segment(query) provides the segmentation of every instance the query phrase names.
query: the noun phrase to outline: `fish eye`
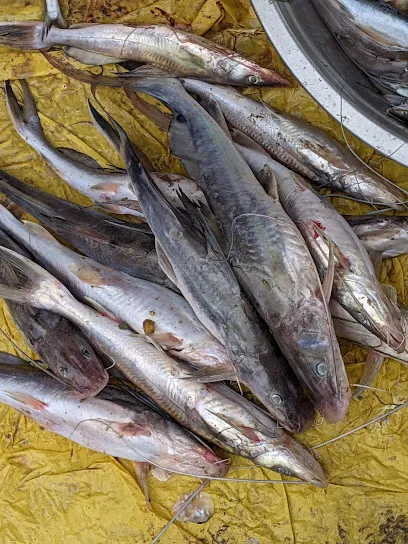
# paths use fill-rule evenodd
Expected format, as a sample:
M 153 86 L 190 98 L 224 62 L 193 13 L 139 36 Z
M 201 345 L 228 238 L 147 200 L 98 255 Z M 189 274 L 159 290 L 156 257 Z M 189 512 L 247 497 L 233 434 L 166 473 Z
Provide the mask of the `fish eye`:
M 327 374 L 327 365 L 323 363 L 320 363 L 316 365 L 315 370 L 317 375 L 321 377 L 325 377 Z
M 281 396 L 278 394 L 273 394 L 271 397 L 272 402 L 277 405 L 281 405 L 283 404 L 283 400 Z
M 248 78 L 249 83 L 253 84 L 255 85 L 259 83 L 260 81 L 258 77 L 259 76 L 254 75 L 250 75 Z
M 59 366 L 59 371 L 62 377 L 67 377 L 68 373 L 68 368 L 65 366 L 61 366 L 60 368 Z
M 83 356 L 87 359 L 91 359 L 92 355 L 90 351 L 86 348 L 83 348 L 82 351 Z

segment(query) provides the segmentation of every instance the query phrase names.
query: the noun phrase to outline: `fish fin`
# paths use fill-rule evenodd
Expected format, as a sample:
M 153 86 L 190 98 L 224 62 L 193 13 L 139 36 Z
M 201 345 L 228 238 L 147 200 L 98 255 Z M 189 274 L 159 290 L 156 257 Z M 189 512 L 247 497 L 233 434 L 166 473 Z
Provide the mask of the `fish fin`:
M 125 89 L 125 93 L 132 105 L 137 110 L 153 122 L 162 130 L 167 132 L 169 128 L 170 123 L 172 116 L 160 110 L 140 97 L 137 93 L 129 89 Z
M 26 361 L 6 352 L 0 352 L 0 364 L 18 366 L 24 366 L 28 368 L 30 367 L 30 364 Z
M 19 134 L 23 134 L 29 130 L 29 131 L 44 140 L 45 138 L 43 131 L 36 107 L 31 92 L 27 83 L 25 80 L 20 80 L 20 85 L 22 90 L 23 96 L 22 106 L 19 105 L 18 101 L 9 81 L 5 81 L 5 92 L 6 104 L 9 115 L 15 129 Z
M 328 264 L 326 272 L 324 279 L 322 283 L 322 287 L 323 295 L 327 304 L 329 304 L 332 292 L 334 279 L 335 268 L 334 251 L 333 245 L 331 242 L 329 248 L 329 253 Z
M 397 302 L 398 297 L 396 289 L 392 285 L 386 284 L 381 284 L 381 286 L 385 294 L 390 301 L 396 304 L 397 304 L 398 300 Z
M 118 152 L 120 152 L 120 143 L 121 145 L 120 137 L 117 132 L 112 126 L 93 106 L 89 100 L 88 102 L 88 106 L 91 119 L 94 126 L 114 148 Z
M 171 120 L 168 133 L 168 144 L 172 153 L 181 160 L 189 176 L 199 184 L 198 180 L 200 176 L 200 173 L 197 167 L 197 162 L 196 160 L 197 152 L 194 147 L 192 138 L 190 136 L 190 131 L 187 122 L 183 115 L 179 113 L 174 115 Z
M 150 468 L 150 464 L 147 462 L 141 462 L 135 461 L 134 463 L 135 469 L 136 481 L 138 485 L 142 492 L 143 492 L 148 510 L 151 510 L 147 482 L 146 477 L 148 472 Z
M 259 144 L 251 138 L 241 131 L 235 128 L 230 129 L 230 133 L 234 142 L 235 143 L 243 147 L 261 152 L 264 154 L 268 155 L 267 151 Z
M 369 255 L 377 278 L 378 279 L 381 269 L 382 262 L 383 256 L 382 258 L 382 253 L 371 249 L 369 249 L 368 252 Z
M 155 243 L 158 260 L 159 264 L 161 268 L 170 280 L 177 286 L 177 279 L 171 263 L 167 257 L 162 247 L 157 239 L 155 239 Z
M 217 260 L 227 260 L 222 249 L 219 244 L 217 237 L 218 232 L 214 230 L 215 218 L 213 222 L 213 228 L 210 227 L 210 221 L 212 217 L 211 211 L 206 206 L 198 205 L 191 201 L 181 189 L 178 189 L 177 193 L 187 213 L 195 227 L 199 227 L 205 238 L 207 246 L 207 252 L 212 254 Z
M 98 162 L 86 154 L 78 151 L 74 149 L 62 147 L 57 147 L 56 150 L 66 157 L 75 162 L 79 164 L 88 168 L 94 169 L 99 171 L 104 170 L 98 163 Z M 119 170 L 123 171 L 122 169 Z
M 316 222 L 317 221 L 312 221 L 313 234 L 315 238 L 320 237 L 326 244 L 328 248 L 332 247 L 335 259 L 336 260 L 335 265 L 345 270 L 349 270 L 350 266 L 349 259 L 340 251 L 338 247 L 334 242 L 324 231 L 323 227 Z
M 83 64 L 90 66 L 101 66 L 107 64 L 116 64 L 121 62 L 125 59 L 122 59 L 108 56 L 100 53 L 91 52 L 73 46 L 69 46 L 64 49 L 65 55 Z
M 45 44 L 43 38 L 45 34 L 45 24 L 40 22 L 2 22 L 0 25 L 0 44 L 18 48 L 18 49 L 39 50 L 48 48 L 48 45 Z
M 15 252 L 4 247 L 0 247 L 0 258 L 11 267 L 18 277 L 20 284 L 18 287 L 10 287 L 4 284 L 0 284 L 0 297 L 19 303 L 31 305 L 37 308 L 58 312 L 59 303 L 62 298 L 72 298 L 71 293 L 54 277 L 48 272 L 35 263 L 23 256 Z
M 200 369 L 196 370 L 191 370 L 191 372 L 184 372 L 176 377 L 180 379 L 184 379 L 194 381 L 201 383 L 208 383 L 228 380 L 232 381 L 236 381 L 236 375 L 234 371 L 228 370 L 221 371 L 218 364 Z
M 373 382 L 378 374 L 386 357 L 383 355 L 371 349 L 368 353 L 367 358 L 362 377 L 361 378 L 359 384 L 353 393 L 353 398 L 360 396 L 364 393 L 366 386 L 370 386 Z
M 87 304 L 101 314 L 117 322 L 119 321 L 117 317 L 108 310 L 105 308 L 100 304 L 91 298 L 86 296 L 83 297 Z
M 219 104 L 213 94 L 209 93 L 206 97 L 200 97 L 199 102 L 204 108 L 223 130 L 229 139 L 232 139 L 225 117 Z
M 265 164 L 260 173 L 259 180 L 268 195 L 275 200 L 279 200 L 279 196 L 278 192 L 276 176 L 272 169 L 267 165 Z
M 33 397 L 31 395 L 14 392 L 13 393 L 5 391 L 6 395 L 22 404 L 27 406 L 38 411 L 43 411 L 48 405 L 48 404 Z
M 145 64 L 146 65 L 139 66 L 133 70 L 125 73 L 120 73 L 121 77 L 132 79 L 147 78 L 166 78 L 177 77 L 177 74 L 172 73 L 160 68 Z
M 50 240 L 55 243 L 58 243 L 56 239 L 41 225 L 27 220 L 23 220 L 22 222 L 24 225 L 25 229 L 34 233 L 38 236 L 42 237 L 42 238 Z

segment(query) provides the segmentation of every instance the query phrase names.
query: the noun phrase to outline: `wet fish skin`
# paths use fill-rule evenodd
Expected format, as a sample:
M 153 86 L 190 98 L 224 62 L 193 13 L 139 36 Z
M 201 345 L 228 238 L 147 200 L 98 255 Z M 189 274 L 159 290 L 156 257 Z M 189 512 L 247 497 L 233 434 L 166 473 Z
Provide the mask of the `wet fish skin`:
M 408 253 L 408 217 L 400 216 L 374 216 L 368 217 L 364 216 L 346 216 L 345 218 L 351 226 L 356 234 L 362 242 L 367 250 L 375 251 L 381 254 L 383 258 L 396 257 L 403 254 Z
M 379 203 L 397 209 L 403 209 L 400 204 L 406 200 L 404 193 L 400 190 L 387 183 L 378 176 L 363 168 L 361 163 L 346 149 L 317 128 L 293 116 L 264 105 L 240 93 L 234 88 L 209 84 L 204 82 L 187 79 L 182 84 L 190 92 L 204 98 L 213 95 L 230 125 L 241 131 L 264 147 L 272 157 L 316 184 L 329 186 L 360 200 Z
M 15 289 L 0 284 L 0 296 L 19 302 L 54 311 L 70 318 L 90 339 L 97 349 L 113 362 L 122 374 L 141 389 L 164 410 L 180 423 L 202 437 L 226 450 L 253 460 L 257 464 L 297 476 L 321 487 L 325 487 L 327 482 L 320 466 L 309 452 L 287 434 L 264 412 L 223 384 L 202 384 L 195 381 L 186 381 L 179 378 L 186 366 L 165 355 L 144 338 L 119 327 L 117 323 L 77 301 L 61 283 L 41 267 L 8 249 L 0 247 L 0 257 L 10 263 L 19 275 L 20 287 Z
M 123 394 L 118 395 L 113 387 L 108 387 L 99 396 L 79 402 L 77 396 L 47 375 L 26 367 L 7 364 L 0 352 L 0 402 L 18 410 L 50 431 L 65 437 L 87 448 L 114 456 L 130 460 L 156 463 L 165 468 L 203 476 L 224 476 L 228 467 L 213 453 L 188 435 L 178 424 L 163 417 L 139 401 L 129 398 L 130 402 L 122 403 Z
M 15 203 L 40 221 L 78 250 L 85 255 L 101 263 L 124 272 L 130 275 L 166 286 L 172 289 L 176 289 L 174 285 L 167 277 L 159 265 L 155 248 L 155 240 L 150 228 L 145 224 L 128 223 L 105 215 L 86 207 L 82 208 L 69 202 L 44 192 L 17 179 L 4 172 L 0 171 L 0 191 Z
M 348 397 L 337 383 L 333 383 L 330 368 L 343 365 L 329 313 L 324 302 L 317 270 L 299 231 L 284 212 L 277 199 L 267 195 L 229 139 L 213 119 L 186 93 L 177 81 L 165 86 L 148 81 L 137 88 L 163 101 L 174 113 L 169 141 L 171 151 L 180 157 L 189 175 L 198 181 L 217 219 L 223 249 L 239 281 L 272 332 L 283 353 L 300 381 L 307 389 L 315 405 L 329 421 L 334 421 L 343 416 L 348 404 Z M 166 249 L 167 258 L 177 261 L 172 249 Z M 166 234 L 154 232 L 158 239 Z M 139 193 L 140 204 L 146 208 Z M 131 164 L 126 163 L 130 173 Z
M 225 379 L 234 379 L 234 369 L 224 346 L 205 329 L 183 297 L 162 286 L 132 277 L 126 274 L 104 266 L 89 258 L 79 255 L 70 249 L 62 245 L 47 231 L 39 225 L 29 222 L 22 223 L 5 208 L 0 205 L 0 225 L 31 252 L 39 262 L 83 301 L 93 301 L 116 319 L 140 334 L 146 333 L 146 327 L 152 329 L 148 333 L 154 340 L 172 355 L 191 364 L 197 368 L 214 368 Z
M 85 337 L 68 321 L 57 314 L 45 310 L 41 310 L 28 306 L 6 301 L 6 305 L 15 324 L 31 348 L 55 375 L 70 388 L 76 391 L 77 398 L 87 398 L 95 395 L 106 386 L 109 378 L 99 358 Z M 0 229 L 0 244 L 29 258 L 31 256 L 4 232 Z M 15 273 L 3 260 L 0 264 L 0 282 L 15 282 Z
M 387 297 L 376 277 L 375 271 L 367 251 L 349 225 L 327 200 L 312 190 L 305 180 L 264 154 L 263 150 L 247 152 L 243 149 L 247 161 L 252 162 L 251 156 L 258 153 L 262 164 L 268 164 L 276 175 L 279 195 L 283 207 L 299 228 L 310 250 L 320 274 L 324 277 L 327 271 L 330 242 L 334 243 L 338 252 L 333 289 L 333 295 L 353 317 L 379 338 L 399 352 L 404 350 L 402 320 L 400 311 Z
M 183 32 L 174 28 L 158 25 L 142 25 L 134 26 L 122 24 L 86 24 L 64 29 L 53 26 L 45 35 L 43 23 L 1 23 L 0 28 L 0 43 L 21 49 L 43 50 L 57 45 L 74 47 L 87 51 L 125 60 L 132 60 L 155 67 L 154 73 L 163 70 L 176 76 L 199 78 L 215 82 L 240 86 L 289 86 L 289 82 L 282 76 L 271 70 L 264 68 L 228 49 L 199 36 Z M 151 67 L 144 69 L 143 75 L 153 72 Z

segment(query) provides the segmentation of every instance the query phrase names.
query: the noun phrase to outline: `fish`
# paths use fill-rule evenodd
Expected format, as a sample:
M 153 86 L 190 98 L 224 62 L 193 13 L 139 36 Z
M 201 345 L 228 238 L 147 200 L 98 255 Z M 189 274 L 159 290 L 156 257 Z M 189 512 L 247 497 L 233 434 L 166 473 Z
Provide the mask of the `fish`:
M 205 384 L 180 378 L 186 365 L 173 359 L 150 343 L 149 339 L 119 327 L 118 323 L 77 301 L 65 286 L 39 265 L 8 249 L 0 246 L 0 257 L 12 266 L 19 278 L 19 287 L 11 287 L 5 284 L 0 284 L 0 297 L 56 312 L 71 319 L 89 338 L 95 347 L 130 381 L 150 397 L 156 404 L 170 415 L 179 423 L 197 435 L 229 452 L 248 458 L 260 466 L 298 477 L 320 487 L 327 487 L 327 481 L 322 468 L 312 455 L 298 442 L 284 431 L 269 415 L 221 382 Z
M 367 169 L 345 148 L 322 131 L 290 114 L 284 113 L 268 105 L 267 106 L 244 95 L 231 87 L 214 85 L 189 79 L 183 79 L 183 85 L 190 92 L 204 99 L 210 95 L 216 100 L 229 125 L 241 131 L 265 148 L 273 158 L 319 186 L 328 186 L 360 201 L 379 204 L 396 209 L 404 209 L 403 204 L 406 199 L 404 192 Z
M 16 218 L 4 207 L 0 205 L 0 225 L 11 235 L 30 251 L 37 261 L 68 287 L 78 298 L 110 316 L 140 334 L 148 333 L 151 338 L 171 355 L 189 363 L 198 368 L 210 368 L 217 372 L 218 379 L 234 379 L 234 367 L 227 355 L 226 348 L 207 331 L 195 315 L 192 309 L 182 296 L 167 288 L 148 281 L 135 278 L 124 273 L 105 266 L 87 257 L 80 255 L 59 243 L 44 227 L 28 221 L 22 222 Z
M 387 216 L 383 215 L 375 216 L 344 216 L 367 250 L 376 252 L 380 254 L 382 258 L 396 257 L 408 252 L 408 217 L 400 216 Z
M 52 372 L 58 380 L 75 391 L 77 398 L 87 398 L 97 395 L 107 384 L 109 377 L 100 359 L 82 333 L 67 320 L 59 315 L 45 310 L 41 310 L 28 306 L 5 301 L 12 319 L 25 340 L 32 350 L 39 356 L 41 363 L 46 365 L 46 369 Z M 8 236 L 4 231 L 0 230 L 0 245 L 13 250 L 26 257 L 30 257 L 29 253 Z M 1 261 L 0 268 L 0 281 L 16 282 L 15 274 L 5 261 Z
M 408 11 L 408 1 L 406 0 L 385 0 L 393 7 L 399 11 L 403 12 Z
M 322 278 L 326 275 L 328 270 L 330 250 L 334 252 L 336 259 L 332 295 L 354 318 L 382 341 L 398 352 L 405 350 L 401 311 L 388 297 L 382 285 L 378 282 L 375 270 L 369 255 L 353 230 L 347 222 L 324 197 L 315 192 L 302 177 L 275 161 L 260 146 L 249 148 L 252 143 L 240 147 L 241 151 L 254 170 L 258 170 L 260 165 L 267 164 L 276 177 L 279 196 L 282 206 L 298 227 L 306 242 Z
M 132 276 L 154 282 L 177 291 L 177 289 L 160 267 L 155 249 L 155 239 L 148 225 L 125 222 L 115 218 L 107 216 L 87 207 L 81 207 L 42 191 L 17 179 L 0 170 L 0 191 L 12 201 L 60 236 L 73 247 L 85 255 L 107 266 L 124 272 Z
M 91 199 L 94 204 L 111 213 L 132 215 L 139 218 L 143 218 L 143 214 L 135 196 L 130 187 L 130 182 L 126 172 L 119 169 L 103 169 L 94 161 L 85 155 L 73 150 L 61 149 L 54 149 L 45 137 L 33 98 L 26 81 L 20 80 L 23 93 L 23 106 L 19 105 L 9 81 L 5 81 L 5 89 L 6 103 L 9 115 L 15 129 L 23 140 L 31 146 L 63 180 L 80 193 Z M 179 187 L 200 201 L 201 195 L 196 184 L 182 176 L 171 176 L 153 172 L 152 175 L 166 196 L 174 203 L 180 205 L 178 200 L 175 196 L 175 190 Z
M 145 76 L 152 73 L 166 77 L 169 73 L 177 77 L 187 77 L 198 78 L 217 83 L 247 87 L 275 86 L 286 87 L 290 85 L 288 80 L 273 70 L 264 68 L 232 51 L 205 38 L 162 25 L 141 25 L 135 26 L 123 24 L 83 24 L 64 29 L 53 26 L 44 33 L 44 22 L 2 22 L 0 26 L 0 44 L 23 50 L 45 50 L 57 46 L 72 47 L 118 59 L 135 61 L 143 63 L 138 75 Z
M 60 28 L 67 28 L 68 25 L 63 15 L 59 4 L 59 0 L 45 0 L 45 28 L 44 32 L 46 32 L 54 25 Z
M 339 382 L 331 383 L 334 369 L 341 373 L 347 383 L 342 360 L 328 309 L 325 303 L 319 277 L 313 261 L 299 231 L 282 209 L 276 196 L 267 195 L 229 138 L 205 110 L 189 96 L 178 81 L 174 80 L 165 86 L 151 80 L 140 84 L 139 89 L 163 101 L 173 113 L 169 136 L 169 145 L 172 152 L 181 159 L 188 174 L 200 184 L 216 221 L 222 253 L 226 256 L 236 277 L 266 323 L 301 384 L 305 386 L 315 405 L 328 421 L 338 421 L 347 410 L 349 391 L 348 385 L 338 388 Z M 173 245 L 163 251 L 185 283 L 184 272 L 181 268 Z M 142 200 L 146 187 L 137 181 L 134 188 L 146 213 L 151 201 Z M 151 228 L 160 242 L 168 234 L 161 224 L 156 230 L 150 211 L 149 218 Z M 194 298 L 189 286 L 177 284 L 187 300 Z M 134 180 L 138 174 L 132 162 L 126 161 L 127 168 Z M 155 215 L 163 215 L 157 208 Z M 225 339 L 231 350 L 231 342 Z M 219 282 L 213 277 L 212 283 Z
M 223 477 L 228 468 L 209 448 L 194 439 L 174 421 L 163 417 L 145 404 L 131 396 L 125 397 L 124 393 L 111 386 L 106 387 L 98 396 L 79 401 L 73 392 L 48 376 L 27 366 L 20 359 L 16 358 L 16 364 L 9 365 L 9 355 L 0 353 L 0 402 L 19 411 L 49 431 L 69 439 L 80 445 L 101 453 L 133 461 L 152 463 L 169 470 L 201 477 Z

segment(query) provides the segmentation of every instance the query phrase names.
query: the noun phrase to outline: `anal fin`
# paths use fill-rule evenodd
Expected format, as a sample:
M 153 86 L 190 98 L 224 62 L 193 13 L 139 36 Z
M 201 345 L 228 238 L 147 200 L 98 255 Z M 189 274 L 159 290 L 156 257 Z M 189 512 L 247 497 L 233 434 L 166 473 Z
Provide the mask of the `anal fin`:
M 158 257 L 158 261 L 160 266 L 169 279 L 177 286 L 177 279 L 172 266 L 169 260 L 165 254 L 160 244 L 156 238 L 155 244 Z
M 383 355 L 372 350 L 371 349 L 368 353 L 366 362 L 363 373 L 358 386 L 353 393 L 353 398 L 357 397 L 363 394 L 367 387 L 373 383 L 380 370 L 384 360 L 386 357 Z

